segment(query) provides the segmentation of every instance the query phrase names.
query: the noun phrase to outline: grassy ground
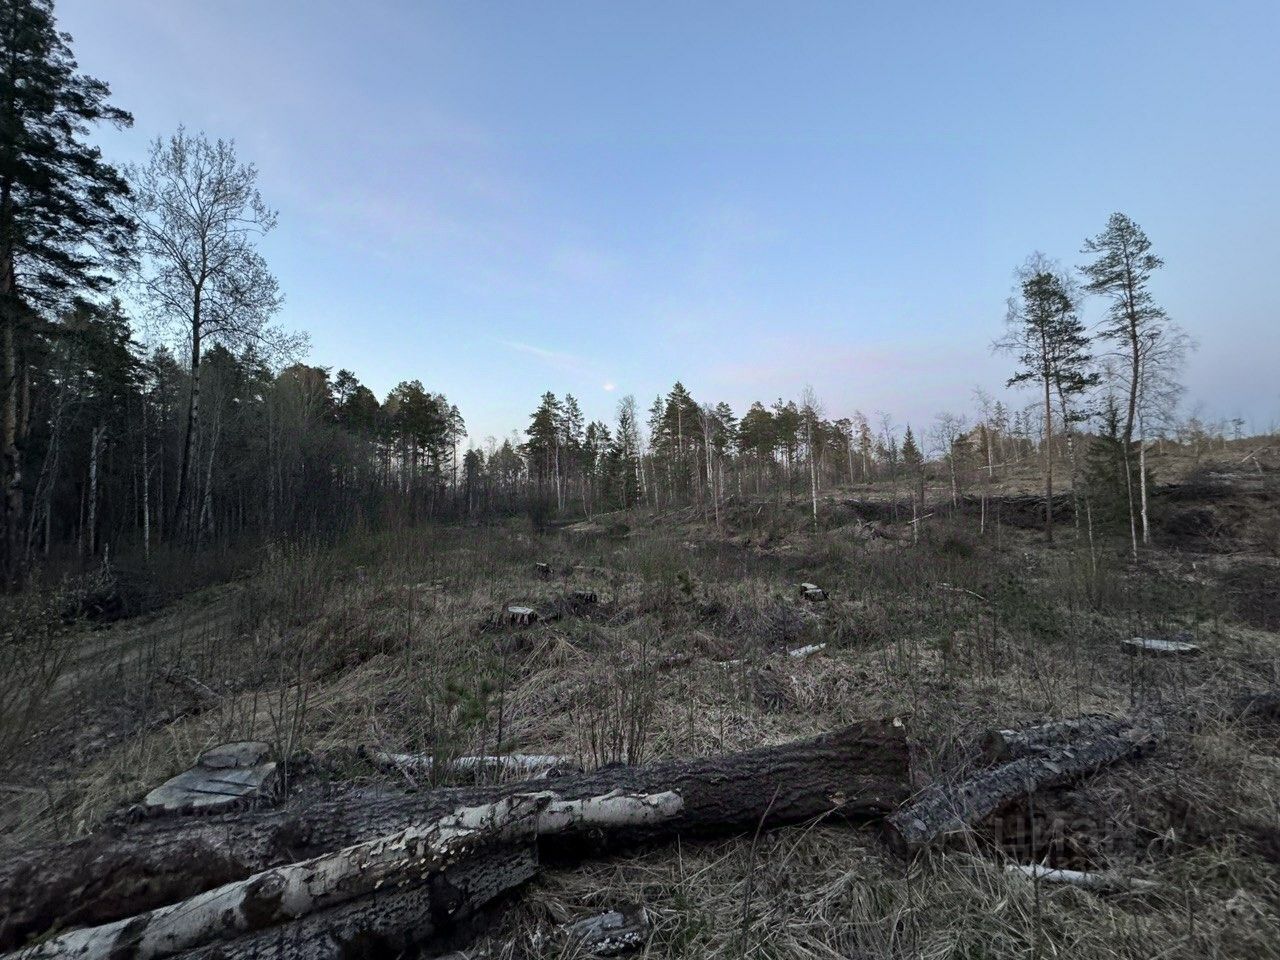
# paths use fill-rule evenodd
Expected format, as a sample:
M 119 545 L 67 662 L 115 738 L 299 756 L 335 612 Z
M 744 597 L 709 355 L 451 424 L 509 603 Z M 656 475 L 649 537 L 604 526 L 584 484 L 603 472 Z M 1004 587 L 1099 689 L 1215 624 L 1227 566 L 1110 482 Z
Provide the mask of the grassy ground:
M 974 742 L 982 730 L 1092 711 L 1163 716 L 1170 734 L 1155 755 L 1046 796 L 980 830 L 966 848 L 904 864 L 871 832 L 818 824 L 743 840 L 675 845 L 547 873 L 500 921 L 498 953 L 571 954 L 550 932 L 558 922 L 626 901 L 644 901 L 656 925 L 648 955 L 664 957 L 1280 957 L 1280 747 L 1276 730 L 1241 725 L 1225 709 L 1241 691 L 1280 687 L 1280 636 L 1265 612 L 1276 569 L 1265 550 L 1159 549 L 1135 565 L 1116 546 L 1087 551 L 1067 524 L 1053 547 L 1032 531 L 937 511 L 916 542 L 906 522 L 861 522 L 857 505 L 884 491 L 836 491 L 820 506 L 822 529 L 814 531 L 803 504 L 738 501 L 725 509 L 721 528 L 695 511 L 601 519 L 590 527 L 537 533 L 521 520 L 484 528 L 435 528 L 359 537 L 338 549 L 275 548 L 250 578 L 192 595 L 156 614 L 95 631 L 53 630 L 43 641 L 62 658 L 6 773 L 0 826 L 9 845 L 82 832 L 188 764 L 200 749 L 233 738 L 267 739 L 282 757 L 365 745 L 446 755 L 504 750 L 572 754 L 589 766 L 739 749 L 821 732 L 858 718 L 895 714 L 909 718 L 919 780 L 958 776 L 976 762 Z M 1116 871 L 1157 882 L 1154 892 L 1120 896 L 1037 885 L 1000 869 L 1007 860 Z M 1205 652 L 1197 660 L 1139 660 L 1123 654 L 1120 639 L 1190 630 Z M 527 630 L 504 625 L 501 611 L 519 601 L 544 614 Z M 828 589 L 827 603 L 805 603 L 795 588 L 804 579 Z M 600 602 L 577 611 L 563 602 L 572 589 L 594 590 Z M 1239 567 L 1262 570 L 1260 584 L 1238 586 Z M 801 660 L 786 651 L 817 642 L 827 647 Z M 352 775 L 378 776 L 352 759 Z

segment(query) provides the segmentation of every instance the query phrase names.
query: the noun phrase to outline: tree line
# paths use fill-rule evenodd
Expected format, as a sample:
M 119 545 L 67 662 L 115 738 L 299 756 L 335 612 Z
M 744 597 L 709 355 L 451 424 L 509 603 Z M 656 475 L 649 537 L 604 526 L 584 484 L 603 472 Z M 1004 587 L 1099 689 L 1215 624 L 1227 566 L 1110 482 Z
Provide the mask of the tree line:
M 522 436 L 464 447 L 467 430 L 457 407 L 416 380 L 401 383 L 380 400 L 349 371 L 304 365 L 305 337 L 275 323 L 284 297 L 258 246 L 278 217 L 259 192 L 257 170 L 239 157 L 234 143 L 180 129 L 151 143 L 145 162 L 117 168 L 88 139 L 96 125 L 131 126 L 131 115 L 112 104 L 108 84 L 78 72 L 68 37 L 57 30 L 51 0 L 0 0 L 0 491 L 0 566 L 6 584 L 17 585 L 34 564 L 68 556 L 81 560 L 163 544 L 188 549 L 247 538 L 334 532 L 355 521 L 377 524 L 520 510 L 591 516 L 606 510 L 695 508 L 718 522 L 728 496 L 807 498 L 816 523 L 820 491 L 841 484 L 885 482 L 918 513 L 932 481 L 953 504 L 1001 465 L 1038 458 L 1044 478 L 1046 534 L 1052 537 L 1055 471 L 1065 462 L 1076 512 L 1126 527 L 1134 552 L 1149 535 L 1147 451 L 1151 440 L 1168 434 L 1179 393 L 1178 369 L 1190 342 L 1153 299 L 1149 279 L 1162 265 L 1143 229 L 1120 212 L 1082 248 L 1089 261 L 1072 271 L 1037 253 L 1017 270 L 1004 337 L 995 344 L 1017 364 L 1006 386 L 1032 385 L 1036 399 L 1019 409 L 975 390 L 976 418 L 948 412 L 905 430 L 884 413 L 831 418 L 811 389 L 797 399 L 753 403 L 738 417 L 727 403 L 699 401 L 679 382 L 642 412 L 632 396 L 620 401 L 613 422 L 587 421 L 576 398 L 544 393 Z M 1091 332 L 1080 317 L 1087 295 L 1106 299 L 1106 319 Z

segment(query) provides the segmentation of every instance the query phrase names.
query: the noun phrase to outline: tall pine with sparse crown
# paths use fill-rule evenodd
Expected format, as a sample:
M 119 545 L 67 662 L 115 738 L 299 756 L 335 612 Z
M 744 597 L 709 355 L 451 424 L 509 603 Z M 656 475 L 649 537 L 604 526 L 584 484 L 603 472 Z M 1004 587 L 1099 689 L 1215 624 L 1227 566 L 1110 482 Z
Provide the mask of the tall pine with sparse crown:
M 76 297 L 100 292 L 109 286 L 111 262 L 128 254 L 132 228 L 120 205 L 128 187 L 116 169 L 103 161 L 99 150 L 85 141 L 91 124 L 102 122 L 128 127 L 131 115 L 109 104 L 108 85 L 78 73 L 68 35 L 57 30 L 51 0 L 0 0 L 0 483 L 3 487 L 3 533 L 0 560 L 6 584 L 21 580 L 25 497 L 22 450 L 29 424 L 31 394 L 27 355 L 37 316 Z

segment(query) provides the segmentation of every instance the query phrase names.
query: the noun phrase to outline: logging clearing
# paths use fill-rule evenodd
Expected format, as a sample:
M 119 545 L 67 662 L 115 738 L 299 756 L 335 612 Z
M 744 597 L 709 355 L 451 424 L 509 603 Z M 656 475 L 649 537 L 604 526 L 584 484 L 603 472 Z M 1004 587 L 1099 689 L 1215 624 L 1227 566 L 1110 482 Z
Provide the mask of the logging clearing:
M 278 557 L 247 582 L 192 596 L 149 622 L 124 622 L 93 635 L 100 657 L 120 657 L 109 685 L 82 671 L 50 700 L 49 725 L 14 756 L 6 858 L 0 866 L 0 948 L 38 957 L 348 957 L 351 950 L 517 957 L 548 950 L 737 951 L 742 943 L 833 943 L 851 909 L 868 938 L 910 886 L 976 937 L 993 922 L 954 898 L 1049 910 L 1100 958 L 1127 941 L 1097 924 L 1139 909 L 1177 932 L 1189 870 L 1202 898 L 1221 897 L 1223 924 L 1247 903 L 1265 931 L 1277 854 L 1274 690 L 1256 666 L 1276 654 L 1274 635 L 1136 606 L 1102 615 L 1073 603 L 1070 582 L 1024 533 L 956 557 L 927 538 L 846 538 L 840 524 L 760 549 L 749 524 L 729 536 L 692 518 L 636 521 L 621 546 L 511 528 L 380 543 L 388 559 L 351 565 L 340 548 Z M 1198 656 L 1130 655 L 1135 615 L 1144 636 L 1194 638 Z M 1233 850 L 1226 884 L 1196 873 L 1199 856 Z M 828 901 L 839 875 L 878 900 Z M 1041 597 L 1010 592 L 1032 557 Z M 291 626 L 264 643 L 248 625 L 266 620 Z M 921 946 L 943 930 L 920 918 L 910 934 Z M 692 903 L 721 917 L 693 934 Z M 828 919 L 810 928 L 796 918 L 816 905 Z M 1126 573 L 1157 584 L 1165 571 Z M 1062 900 L 1068 887 L 1091 899 Z
M 1274 25 L 1261 13 L 1120 8 L 1101 30 L 1077 10 L 1025 3 L 1016 11 L 767 4 L 726 11 L 691 4 L 381 4 L 181 3 L 0 0 L 0 960 L 533 960 L 623 956 L 701 960 L 1280 958 L 1280 466 L 1267 243 L 1274 245 Z M 1128 193 L 1160 236 L 1108 205 Z

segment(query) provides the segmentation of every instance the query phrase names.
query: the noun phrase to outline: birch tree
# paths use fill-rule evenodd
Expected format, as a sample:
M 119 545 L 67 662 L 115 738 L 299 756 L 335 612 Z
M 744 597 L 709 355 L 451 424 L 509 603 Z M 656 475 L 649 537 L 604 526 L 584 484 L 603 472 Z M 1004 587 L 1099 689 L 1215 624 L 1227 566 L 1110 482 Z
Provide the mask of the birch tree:
M 821 404 L 812 386 L 806 386 L 802 392 L 800 413 L 805 437 L 805 443 L 809 465 L 812 519 L 816 531 L 818 524 L 818 447 L 823 412 Z
M 188 353 L 190 379 L 187 417 L 179 464 L 172 531 L 193 537 L 192 498 L 196 467 L 192 453 L 201 417 L 200 364 L 203 350 L 216 342 L 235 352 L 251 346 L 268 359 L 292 352 L 300 340 L 270 324 L 283 302 L 276 279 L 257 248 L 258 241 L 276 226 L 277 216 L 259 194 L 256 168 L 238 159 L 233 141 L 212 140 L 181 127 L 171 137 L 153 141 L 147 162 L 127 169 L 133 192 L 131 207 L 138 224 L 141 256 L 135 278 L 154 321 L 168 330 L 179 332 Z

